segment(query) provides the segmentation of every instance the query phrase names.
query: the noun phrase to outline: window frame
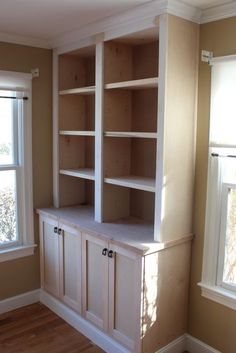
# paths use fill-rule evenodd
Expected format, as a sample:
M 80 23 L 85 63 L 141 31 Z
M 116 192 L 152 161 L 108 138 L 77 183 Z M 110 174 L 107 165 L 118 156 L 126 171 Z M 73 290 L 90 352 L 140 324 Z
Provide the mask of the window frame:
M 18 144 L 18 161 L 14 160 L 14 164 L 0 167 L 1 170 L 16 170 L 17 208 L 19 231 L 19 240 L 10 244 L 5 244 L 0 247 L 0 262 L 6 261 L 22 257 L 33 255 L 36 245 L 34 239 L 33 205 L 32 167 L 32 74 L 6 71 L 0 70 L 0 90 L 4 90 L 24 93 L 29 98 L 26 100 L 22 100 L 22 104 L 18 104 L 23 108 L 20 112 L 21 116 L 18 120 L 18 130 L 17 134 Z
M 223 271 L 225 251 L 224 243 L 226 235 L 223 232 L 226 220 L 227 213 L 225 208 L 222 215 L 223 203 L 226 203 L 223 184 L 234 185 L 223 181 L 219 164 L 217 161 L 217 154 L 222 155 L 227 155 L 226 151 L 234 149 L 236 155 L 236 145 L 218 144 L 211 141 L 212 132 L 211 128 L 212 124 L 210 117 L 209 140 L 208 176 L 207 185 L 207 194 L 205 218 L 205 230 L 203 256 L 202 277 L 201 282 L 197 284 L 201 287 L 201 293 L 203 297 L 214 301 L 230 308 L 236 310 L 236 291 L 231 289 L 233 288 L 223 282 Z M 234 60 L 236 63 L 236 55 L 230 56 L 214 58 L 208 63 L 212 65 Z M 214 88 L 211 88 L 211 95 L 214 90 Z

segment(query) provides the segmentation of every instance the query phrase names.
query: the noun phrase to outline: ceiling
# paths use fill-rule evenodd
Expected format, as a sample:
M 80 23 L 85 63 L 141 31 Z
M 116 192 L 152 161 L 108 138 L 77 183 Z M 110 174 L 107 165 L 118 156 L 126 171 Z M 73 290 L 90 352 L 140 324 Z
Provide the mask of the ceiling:
M 100 20 L 127 10 L 138 5 L 144 5 L 151 0 L 0 0 L 0 35 L 0 41 L 4 35 L 12 36 L 16 35 L 29 38 L 51 41 L 55 38 L 59 37 L 63 34 L 73 31 Z M 230 3 L 235 1 L 223 0 L 181 0 L 190 5 L 205 9 L 216 5 Z

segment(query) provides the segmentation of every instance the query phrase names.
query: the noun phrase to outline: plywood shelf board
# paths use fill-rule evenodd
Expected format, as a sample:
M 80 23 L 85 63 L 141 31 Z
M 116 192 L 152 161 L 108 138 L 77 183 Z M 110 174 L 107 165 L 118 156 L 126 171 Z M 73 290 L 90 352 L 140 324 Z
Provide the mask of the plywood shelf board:
M 75 130 L 60 130 L 59 133 L 60 135 L 73 136 L 95 136 L 95 131 L 85 131 L 79 130 L 81 131 Z
M 125 81 L 112 83 L 109 83 L 105 85 L 105 89 L 140 89 L 157 88 L 158 86 L 158 77 L 155 77 L 151 78 L 146 78 L 142 79 Z
M 94 220 L 94 210 L 93 206 L 76 206 L 74 207 L 53 208 L 41 209 L 37 211 L 40 215 L 50 217 L 54 219 L 59 219 L 59 221 L 76 228 L 83 232 L 88 232 L 93 235 L 97 236 L 106 240 L 113 241 L 117 244 L 122 246 L 127 247 L 131 250 L 136 251 L 141 255 L 146 255 L 154 252 L 163 250 L 168 247 L 177 245 L 184 242 L 189 241 L 194 237 L 190 234 L 183 236 L 176 240 L 162 243 L 154 241 L 153 234 L 154 230 L 152 224 L 134 217 L 129 217 L 122 219 L 120 219 L 115 222 L 99 223 Z
M 79 169 L 62 169 L 60 170 L 60 174 L 70 176 L 86 179 L 91 180 L 95 180 L 95 173 L 93 169 L 87 168 Z
M 129 175 L 127 176 L 115 177 L 105 178 L 104 180 L 106 183 L 121 186 L 149 192 L 155 192 L 155 179 L 144 177 Z
M 85 95 L 95 94 L 95 88 L 96 90 L 95 86 L 89 86 L 85 87 L 75 88 L 63 90 L 59 91 L 59 94 L 62 95 L 78 94 Z
M 158 137 L 157 133 L 153 132 L 135 132 L 111 131 L 106 131 L 105 133 L 104 131 L 104 136 L 109 137 L 124 137 L 131 138 L 129 137 L 138 138 L 149 138 L 154 139 Z

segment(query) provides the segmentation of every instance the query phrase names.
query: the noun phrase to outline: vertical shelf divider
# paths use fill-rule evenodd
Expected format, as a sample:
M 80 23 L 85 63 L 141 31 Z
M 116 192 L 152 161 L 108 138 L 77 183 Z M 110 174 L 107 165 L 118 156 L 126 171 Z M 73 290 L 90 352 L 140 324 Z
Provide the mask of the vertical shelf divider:
M 105 42 L 101 41 L 96 44 L 96 76 L 95 81 L 96 85 L 95 100 L 95 220 L 101 223 L 103 220 L 103 214 L 102 216 L 103 208 L 103 124 L 104 86 L 104 43 Z

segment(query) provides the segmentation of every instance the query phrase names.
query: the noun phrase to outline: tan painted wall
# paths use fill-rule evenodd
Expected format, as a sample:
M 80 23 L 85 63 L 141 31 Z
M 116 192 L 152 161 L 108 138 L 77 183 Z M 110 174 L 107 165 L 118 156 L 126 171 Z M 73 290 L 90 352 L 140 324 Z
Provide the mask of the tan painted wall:
M 52 107 L 52 98 L 51 94 L 52 84 L 52 51 L 50 50 L 29 47 L 5 43 L 0 43 L 0 70 L 6 70 L 24 72 L 29 73 L 32 68 L 39 68 L 40 72 L 40 77 L 33 80 L 33 97 L 32 101 L 33 116 L 32 120 L 33 124 L 33 180 L 34 208 L 49 206 L 52 204 Z M 37 249 L 35 255 L 17 260 L 0 263 L 0 300 L 25 292 L 39 288 L 40 284 L 39 277 L 39 258 Z M 38 228 L 37 217 L 35 217 L 35 231 L 36 241 L 38 244 Z
M 195 201 L 194 229 L 196 236 L 193 247 L 190 296 L 189 325 L 189 333 L 224 353 L 236 353 L 236 312 L 214 302 L 203 298 L 200 293 L 200 288 L 196 285 L 201 279 L 203 248 L 206 195 L 207 173 L 208 139 L 210 92 L 210 69 L 208 65 L 204 63 L 200 63 L 199 80 L 198 122 L 197 129 L 197 147 L 196 170 Z M 236 54 L 236 17 L 228 19 L 201 25 L 200 42 L 200 50 L 204 49 L 213 51 L 215 56 Z

